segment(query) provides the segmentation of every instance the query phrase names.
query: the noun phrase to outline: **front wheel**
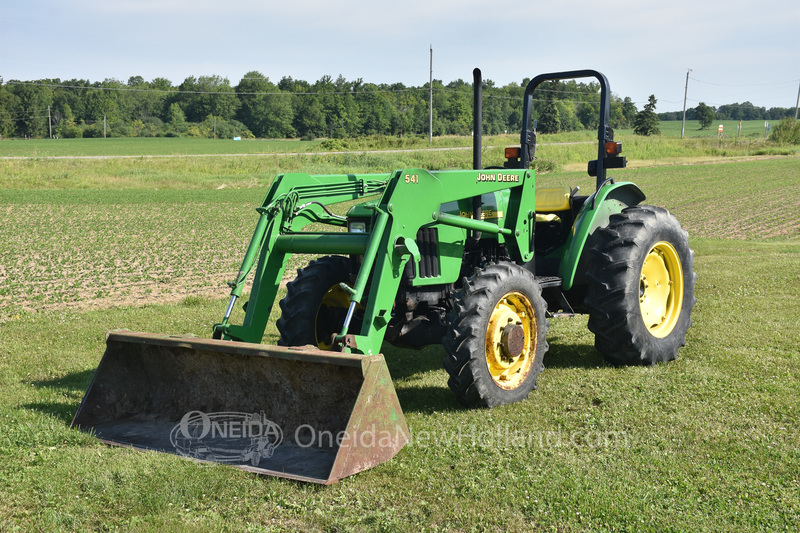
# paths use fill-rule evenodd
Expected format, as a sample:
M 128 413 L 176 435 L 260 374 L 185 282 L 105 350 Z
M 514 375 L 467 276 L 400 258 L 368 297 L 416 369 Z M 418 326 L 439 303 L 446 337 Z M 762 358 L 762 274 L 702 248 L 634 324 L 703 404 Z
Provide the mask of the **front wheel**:
M 460 402 L 466 405 L 492 407 L 519 401 L 527 397 L 530 391 L 536 388 L 537 377 L 543 368 L 543 357 L 548 348 L 546 340 L 548 325 L 546 317 L 546 304 L 541 295 L 541 288 L 529 271 L 513 263 L 491 264 L 464 281 L 463 288 L 456 294 L 454 308 L 448 317 L 448 330 L 442 342 L 446 351 L 444 366 L 450 376 L 448 383 Z
M 644 363 L 652 364 L 674 360 L 680 347 L 684 345 L 686 333 L 691 324 L 691 312 L 695 302 L 694 290 L 696 275 L 693 271 L 693 252 L 689 247 L 687 233 L 667 210 L 651 206 L 634 206 L 611 217 L 609 225 L 598 230 L 590 250 L 592 262 L 587 275 L 588 284 L 586 302 L 590 312 L 588 327 L 595 335 L 595 347 L 611 362 L 626 364 Z

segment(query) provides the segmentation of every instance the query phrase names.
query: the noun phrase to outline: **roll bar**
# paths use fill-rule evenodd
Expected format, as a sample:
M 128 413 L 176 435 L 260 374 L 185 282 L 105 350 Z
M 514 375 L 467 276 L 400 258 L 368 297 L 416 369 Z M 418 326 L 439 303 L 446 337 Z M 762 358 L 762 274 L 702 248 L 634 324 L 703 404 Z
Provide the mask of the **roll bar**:
M 541 74 L 532 79 L 526 87 L 523 104 L 523 125 L 520 142 L 521 149 L 520 160 L 520 168 L 528 168 L 534 158 L 535 148 L 535 133 L 532 129 L 533 97 L 534 90 L 543 82 L 570 79 L 593 77 L 599 81 L 601 89 L 600 118 L 597 137 L 598 141 L 598 155 L 597 160 L 590 161 L 588 167 L 588 174 L 596 177 L 596 186 L 598 190 L 606 180 L 606 168 L 624 168 L 626 164 L 625 157 L 616 157 L 622 146 L 615 144 L 617 148 L 613 148 L 613 153 L 609 152 L 610 143 L 613 143 L 613 130 L 609 124 L 610 110 L 610 92 L 608 80 L 605 75 L 595 70 L 586 69 L 580 70 Z

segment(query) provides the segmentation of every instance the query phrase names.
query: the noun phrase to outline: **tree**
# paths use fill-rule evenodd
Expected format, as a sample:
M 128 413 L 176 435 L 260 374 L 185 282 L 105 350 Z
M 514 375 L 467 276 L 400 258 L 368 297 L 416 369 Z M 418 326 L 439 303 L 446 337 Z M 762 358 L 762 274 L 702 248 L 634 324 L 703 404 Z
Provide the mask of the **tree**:
M 555 105 L 557 106 L 560 123 L 560 131 L 574 131 L 584 129 L 584 126 L 581 122 L 576 113 L 577 106 L 582 106 L 582 104 L 575 105 L 577 104 L 563 100 L 556 100 Z M 597 122 L 599 115 L 599 107 L 594 121 Z M 596 129 L 597 125 L 595 124 L 594 128 Z
M 508 129 L 508 120 L 510 99 L 505 98 L 506 93 L 496 87 L 494 82 L 489 79 L 483 79 L 483 86 L 484 96 L 483 103 L 483 132 L 490 135 L 506 133 Z
M 295 80 L 290 77 L 283 77 L 278 84 L 278 89 L 283 92 L 292 93 L 291 100 L 291 106 L 294 113 L 292 123 L 297 135 L 304 139 L 311 139 L 325 134 L 325 117 L 320 103 L 315 94 L 309 94 L 312 86 L 305 80 Z
M 392 125 L 392 106 L 388 94 L 384 92 L 379 92 L 379 86 L 372 84 L 366 84 L 363 88 L 365 92 L 359 93 L 359 99 L 362 115 L 363 132 L 368 135 L 383 134 L 389 133 Z
M 596 129 L 599 123 L 600 113 L 599 104 L 586 102 L 577 105 L 575 115 L 585 129 Z
M 548 100 L 542 109 L 538 123 L 538 131 L 545 134 L 551 134 L 561 132 L 561 122 L 559 109 L 553 100 Z
M 788 117 L 781 120 L 779 124 L 773 129 L 770 138 L 773 141 L 783 144 L 792 144 L 796 145 L 800 144 L 800 122 L 792 117 Z
M 89 89 L 92 85 L 90 81 L 78 79 L 65 80 L 59 84 L 67 87 L 59 87 L 54 90 L 53 103 L 53 116 L 54 124 L 59 124 L 64 115 L 64 110 L 67 106 L 72 113 L 76 124 L 89 119 L 86 111 L 88 102 L 87 95 Z
M 238 107 L 239 101 L 227 78 L 215 76 L 201 76 L 197 79 L 193 76 L 186 78 L 179 88 L 178 100 L 189 122 L 201 122 L 209 116 L 221 117 L 227 120 L 233 118 Z
M 170 82 L 170 87 L 166 89 L 162 86 L 156 88 L 155 84 L 158 79 L 151 83 L 144 81 L 141 76 L 134 76 L 129 78 L 127 87 L 135 89 L 137 91 L 128 92 L 128 104 L 131 120 L 139 120 L 144 123 L 145 119 L 162 116 L 167 95 L 165 91 L 172 87 Z
M 340 93 L 339 107 L 340 111 L 339 126 L 345 136 L 353 136 L 361 134 L 362 130 L 362 124 L 361 109 L 357 102 L 353 93 L 360 89 L 363 85 L 363 80 L 359 78 L 351 82 L 346 80 L 341 74 L 334 83 L 336 92 Z
M 298 135 L 305 139 L 311 139 L 325 135 L 326 125 L 324 110 L 316 95 L 304 95 L 295 114 L 295 126 Z
M 637 111 L 635 104 L 632 101 L 630 97 L 625 97 L 622 102 L 620 108 L 620 113 L 618 127 L 625 128 L 629 128 L 634 124 Z
M 241 104 L 237 114 L 238 119 L 256 136 L 271 138 L 284 138 L 294 136 L 295 132 L 292 122 L 294 113 L 292 108 L 290 95 L 282 95 L 280 90 L 266 77 L 256 71 L 251 71 L 244 76 L 236 88 Z
M 325 135 L 339 138 L 357 134 L 361 132 L 361 120 L 359 114 L 359 109 L 352 94 L 355 85 L 361 85 L 363 81 L 349 82 L 341 75 L 334 81 L 331 76 L 325 75 L 313 85 L 313 91 L 317 93 L 315 97 L 321 105 L 326 124 Z
M 700 122 L 700 130 L 708 129 L 714 121 L 715 117 L 715 114 L 712 108 L 708 106 L 704 103 L 700 102 L 696 108 L 696 114 L 697 118 Z
M 186 120 L 185 114 L 179 104 L 175 102 L 171 104 L 167 113 L 167 123 L 169 124 L 171 131 L 174 135 L 179 135 L 185 132 L 188 126 Z
M 14 129 L 14 123 L 12 111 L 15 106 L 15 97 L 11 92 L 7 91 L 0 77 L 0 137 L 11 135 Z
M 57 79 L 3 84 L 0 78 L 0 135 L 46 137 L 49 105 L 53 132 L 65 137 L 67 129 L 76 128 L 85 136 L 104 136 L 104 118 L 108 134 L 117 136 L 196 135 L 205 136 L 216 121 L 218 127 L 234 128 L 224 134 L 243 130 L 234 119 L 260 137 L 350 137 L 364 135 L 402 135 L 427 133 L 429 116 L 428 84 L 409 88 L 401 83 L 377 84 L 324 76 L 314 84 L 284 76 L 276 85 L 256 70 L 246 73 L 234 90 L 227 79 L 217 76 L 189 77 L 177 88 L 166 78 L 156 78 L 149 82 L 137 75 L 127 77 L 125 82 L 113 78 L 98 82 L 76 79 L 61 81 Z M 542 131 L 570 131 L 596 127 L 598 84 L 573 81 L 547 81 L 535 92 L 533 116 L 539 119 Z M 461 79 L 443 85 L 441 80 L 433 80 L 433 130 L 436 135 L 453 134 L 468 135 L 472 128 L 472 84 Z M 484 81 L 483 126 L 485 135 L 518 132 L 522 121 L 522 94 L 530 79 L 500 87 L 488 79 Z M 632 128 L 637 112 L 630 98 L 613 97 L 611 119 L 613 127 Z M 794 109 L 770 109 L 770 120 L 793 115 Z M 178 115 L 173 104 L 179 106 L 183 116 Z
M 657 101 L 654 95 L 650 95 L 648 102 L 644 107 L 643 110 L 637 113 L 634 123 L 634 134 L 646 136 L 659 134 L 659 119 L 655 111 Z
M 83 131 L 80 127 L 76 125 L 73 113 L 68 103 L 64 103 L 61 109 L 61 119 L 56 128 L 56 134 L 61 137 L 66 138 L 79 138 L 83 136 Z
M 124 120 L 128 118 L 120 107 L 120 92 L 114 90 L 122 87 L 121 82 L 106 79 L 104 82 L 94 84 L 95 89 L 85 93 L 84 102 L 85 100 L 84 118 L 102 124 L 105 116 L 106 121 Z M 106 90 L 108 88 L 113 90 Z
M 48 135 L 48 120 L 47 109 L 52 103 L 52 92 L 49 88 L 30 84 L 17 84 L 11 86 L 11 91 L 15 96 L 15 106 L 12 112 L 15 116 L 17 134 L 22 136 L 39 137 L 44 137 Z

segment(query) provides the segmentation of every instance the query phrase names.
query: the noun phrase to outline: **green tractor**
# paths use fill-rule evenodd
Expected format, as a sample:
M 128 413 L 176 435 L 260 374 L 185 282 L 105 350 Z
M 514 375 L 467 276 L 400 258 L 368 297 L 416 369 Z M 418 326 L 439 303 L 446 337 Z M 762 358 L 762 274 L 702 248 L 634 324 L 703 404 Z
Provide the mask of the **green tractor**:
M 312 175 L 296 173 L 277 176 L 258 211 L 260 218 L 231 291 L 230 302 L 221 323 L 214 325 L 212 339 L 198 340 L 119 332 L 110 334 L 106 354 L 72 425 L 93 428 L 105 442 L 169 451 L 169 446 L 152 429 L 176 424 L 187 412 L 258 412 L 295 437 L 295 450 L 311 439 L 297 433 L 318 426 L 350 434 L 391 421 L 385 431 L 407 430 L 380 350 L 384 340 L 403 348 L 442 344 L 449 386 L 464 405 L 492 407 L 524 400 L 535 387 L 547 349 L 548 319 L 586 313 L 598 352 L 615 364 L 652 364 L 674 360 L 691 323 L 695 278 L 687 233 L 666 209 L 641 204 L 646 196 L 636 185 L 607 177 L 607 170 L 625 168 L 626 160 L 609 124 L 610 90 L 604 74 L 591 70 L 543 74 L 532 79 L 525 89 L 520 146 L 508 149 L 502 166 L 484 167 L 481 162 L 481 76 L 475 69 L 473 170 L 449 171 L 403 169 L 387 174 Z M 570 186 L 536 189 L 532 167 L 537 139 L 532 120 L 534 90 L 544 81 L 595 77 L 601 90 L 597 159 L 588 163 L 588 173 L 596 178 L 596 189 L 586 196 Z M 333 444 L 326 464 L 311 472 L 298 467 L 297 454 L 280 458 L 281 448 L 271 441 L 272 456 L 263 465 L 247 456 L 258 472 L 326 483 L 387 460 L 406 443 L 402 440 L 366 455 L 356 446 Z M 297 272 L 280 304 L 278 347 L 261 344 L 291 253 L 322 255 Z M 242 325 L 229 321 L 250 275 L 253 281 Z M 343 216 L 332 213 L 330 204 L 359 201 Z M 199 388 L 205 393 L 188 401 L 180 391 Z M 360 369 L 354 381 L 342 375 L 351 366 Z M 125 410 L 116 404 L 125 387 Z M 138 430 L 131 430 L 131 419 L 141 420 Z M 195 438 L 183 427 L 184 441 Z

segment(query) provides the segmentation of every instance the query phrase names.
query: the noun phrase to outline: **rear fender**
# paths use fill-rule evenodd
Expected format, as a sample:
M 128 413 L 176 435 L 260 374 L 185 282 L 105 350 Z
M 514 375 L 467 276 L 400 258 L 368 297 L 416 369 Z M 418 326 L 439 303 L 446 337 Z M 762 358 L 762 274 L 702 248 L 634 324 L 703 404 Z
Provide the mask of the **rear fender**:
M 587 258 L 585 253 L 586 243 L 597 229 L 608 225 L 611 215 L 621 212 L 625 208 L 641 203 L 646 197 L 639 187 L 629 182 L 613 183 L 613 180 L 609 180 L 586 200 L 578 214 L 565 247 L 565 252 L 559 268 L 559 275 L 563 281 L 563 290 L 570 290 L 576 282 L 582 283 Z

